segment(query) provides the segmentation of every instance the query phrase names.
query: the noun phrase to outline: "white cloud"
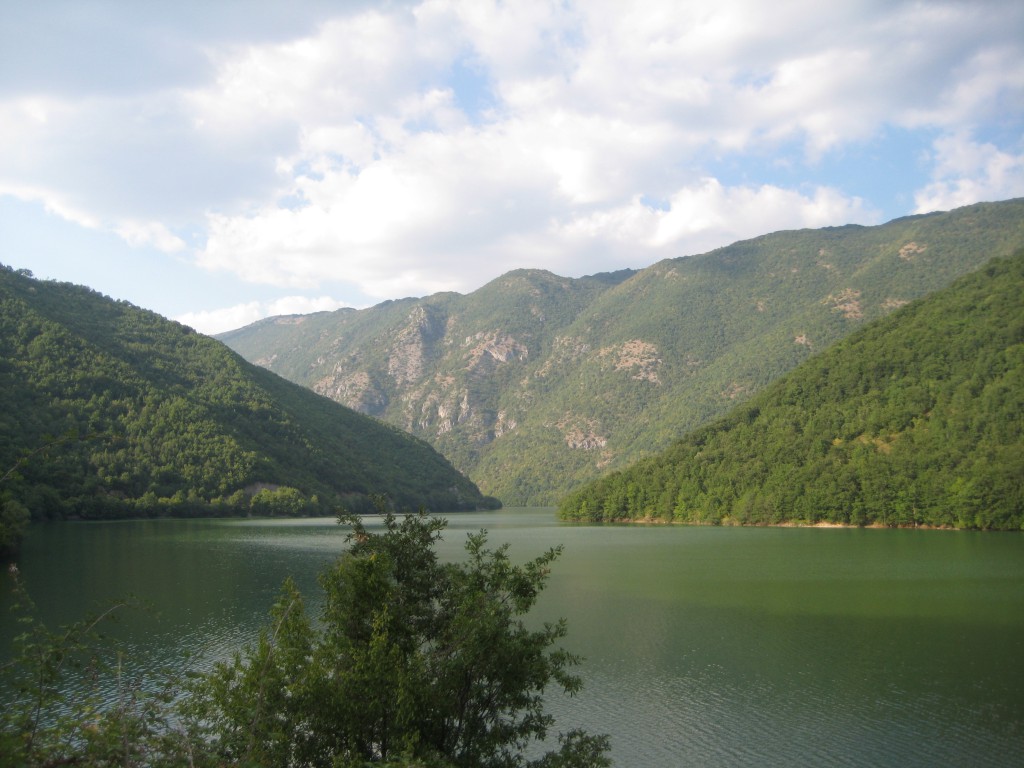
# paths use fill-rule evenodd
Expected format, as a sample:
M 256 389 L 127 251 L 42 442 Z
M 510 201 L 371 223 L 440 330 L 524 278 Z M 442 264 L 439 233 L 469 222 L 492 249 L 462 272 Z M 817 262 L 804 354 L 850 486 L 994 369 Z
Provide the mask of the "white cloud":
M 949 209 L 977 202 L 999 200 L 1024 196 L 1024 153 L 1016 154 L 1002 151 L 990 143 L 978 143 L 963 134 L 941 137 L 934 142 L 934 181 L 915 194 L 916 212 L 921 213 Z
M 243 327 L 267 316 L 305 314 L 324 311 L 334 311 L 347 305 L 328 296 L 310 297 L 293 295 L 266 302 L 254 301 L 219 309 L 185 313 L 174 318 L 178 322 L 185 324 L 202 333 L 212 335 Z
M 327 199 L 319 188 L 319 204 L 292 211 L 277 210 L 248 218 L 224 218 L 211 223 L 211 237 L 202 259 L 208 269 L 230 269 L 250 280 L 272 284 L 287 280 L 296 286 L 312 286 L 325 281 L 351 281 L 376 298 L 423 294 L 446 290 L 467 291 L 514 267 L 544 267 L 567 275 L 646 265 L 665 257 L 697 253 L 741 239 L 784 228 L 816 227 L 845 222 L 876 223 L 880 216 L 863 201 L 822 186 L 805 194 L 771 185 L 727 187 L 712 177 L 671 193 L 667 211 L 647 206 L 638 196 L 624 204 L 581 213 L 549 189 L 530 190 L 525 181 L 514 197 L 500 199 L 483 182 L 477 188 L 460 190 L 472 180 L 455 175 L 446 179 L 369 178 L 366 173 L 345 182 L 324 179 L 338 197 Z M 411 199 L 431 202 L 428 212 L 412 203 L 397 208 L 409 217 L 401 220 L 381 200 L 395 200 L 419 182 L 425 187 Z M 484 248 L 473 227 L 488 231 Z
M 166 253 L 172 253 L 184 250 L 186 246 L 185 242 L 171 232 L 161 222 L 149 222 L 127 221 L 115 226 L 115 232 L 127 243 L 133 247 L 143 247 L 150 246 Z
M 878 215 L 867 208 L 863 201 L 845 196 L 835 189 L 819 187 L 809 195 L 771 185 L 726 187 L 714 179 L 704 179 L 700 185 L 681 190 L 672 196 L 670 210 L 661 215 L 651 243 L 658 245 L 687 243 L 689 253 L 709 248 L 724 245 L 736 240 L 781 229 L 822 227 L 837 222 L 874 223 Z
M 200 267 L 295 291 L 341 281 L 377 298 L 472 288 L 513 267 L 538 265 L 569 275 L 638 265 L 782 228 L 878 221 L 878 205 L 821 169 L 848 146 L 864 147 L 893 129 L 914 133 L 918 145 L 940 135 L 932 154 L 932 182 L 916 194 L 917 209 L 1021 194 L 1020 139 L 1024 97 L 1024 4 L 1008 0 L 822 4 L 813 0 L 768 4 L 758 0 L 548 1 L 424 0 L 414 3 L 365 3 L 328 17 L 323 9 L 301 8 L 277 30 L 248 18 L 235 29 L 228 15 L 214 11 L 217 31 L 191 32 L 206 6 L 163 11 L 155 26 L 168 41 L 137 83 L 122 82 L 99 50 L 80 57 L 104 82 L 77 91 L 84 73 L 66 74 L 48 90 L 0 83 L 0 144 L 20 150 L 0 154 L 0 192 L 34 200 L 81 226 L 115 232 L 133 246 L 188 253 Z M 998 122 L 1003 143 L 975 143 L 980 121 Z M 471 82 L 456 82 L 458 68 L 476 73 Z M 175 59 L 189 60 L 178 74 L 164 67 Z M 142 32 L 127 20 L 124 36 Z M 202 245 L 191 253 L 182 237 Z
M 839 221 L 848 222 L 875 223 L 879 216 L 860 199 L 846 197 L 834 189 L 818 188 L 808 195 L 770 185 L 725 187 L 717 179 L 707 178 L 692 186 L 678 190 L 670 197 L 667 209 L 650 206 L 638 198 L 619 208 L 576 219 L 566 225 L 559 233 L 567 240 L 582 248 L 586 242 L 616 242 L 615 256 L 625 264 L 630 262 L 629 254 L 641 264 L 660 258 L 700 253 L 744 239 L 780 229 L 821 227 Z
M 26 202 L 39 202 L 47 212 L 87 229 L 100 229 L 100 223 L 88 213 L 77 208 L 58 193 L 46 188 L 15 184 L 6 184 L 0 181 L 0 195 L 8 195 Z
M 63 197 L 60 191 L 42 187 L 35 188 L 0 184 L 0 195 L 8 195 L 24 201 L 41 203 L 46 211 L 86 229 L 100 231 L 111 231 L 132 247 L 153 247 L 166 253 L 178 252 L 186 248 L 185 242 L 171 232 L 161 222 L 124 220 L 116 224 L 107 224 Z

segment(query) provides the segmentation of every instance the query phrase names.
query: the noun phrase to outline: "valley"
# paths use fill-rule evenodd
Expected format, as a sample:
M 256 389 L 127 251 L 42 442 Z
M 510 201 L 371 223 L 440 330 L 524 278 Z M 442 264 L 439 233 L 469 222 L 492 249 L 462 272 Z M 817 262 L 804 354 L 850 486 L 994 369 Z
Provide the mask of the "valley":
M 249 360 L 346 405 L 382 419 L 430 443 L 483 490 L 507 504 L 551 504 L 587 482 L 664 449 L 691 430 L 727 413 L 793 368 L 858 329 L 984 265 L 990 258 L 1009 255 L 1024 245 L 1024 200 L 1013 200 L 900 219 L 875 227 L 852 226 L 773 233 L 703 254 L 662 261 L 645 269 L 569 279 L 538 270 L 514 270 L 468 295 L 444 294 L 386 302 L 368 309 L 267 319 L 218 337 Z

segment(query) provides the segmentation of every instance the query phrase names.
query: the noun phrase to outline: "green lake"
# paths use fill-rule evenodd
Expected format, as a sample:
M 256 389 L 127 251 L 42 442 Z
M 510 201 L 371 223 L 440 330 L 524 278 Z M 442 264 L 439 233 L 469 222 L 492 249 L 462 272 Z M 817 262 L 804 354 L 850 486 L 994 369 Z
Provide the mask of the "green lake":
M 556 543 L 566 545 L 536 612 L 538 620 L 565 616 L 569 621 L 568 648 L 583 655 L 584 691 L 573 700 L 552 696 L 551 707 L 564 730 L 577 726 L 611 735 L 615 765 L 621 768 L 673 768 L 687 766 L 1024 766 L 1024 535 L 910 530 L 581 526 L 557 523 L 551 509 L 510 509 L 491 513 L 450 515 L 442 555 L 457 559 L 467 532 L 486 528 L 494 545 L 509 541 L 514 559 L 532 558 Z M 58 524 L 32 529 L 18 566 L 45 620 L 54 624 L 70 622 L 111 598 L 131 592 L 153 605 L 153 613 L 132 613 L 117 628 L 139 673 L 169 665 L 204 665 L 252 640 L 286 575 L 293 575 L 312 606 L 317 604 L 316 572 L 343 552 L 345 530 L 328 520 L 144 521 Z M 7 655 L 13 629 L 7 573 L 0 601 L 0 654 Z

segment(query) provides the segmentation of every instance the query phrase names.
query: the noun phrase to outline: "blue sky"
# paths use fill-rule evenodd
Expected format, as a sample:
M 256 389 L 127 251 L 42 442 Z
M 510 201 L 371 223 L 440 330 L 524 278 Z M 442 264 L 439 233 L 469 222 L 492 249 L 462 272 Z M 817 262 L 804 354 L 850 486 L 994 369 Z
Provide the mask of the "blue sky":
M 903 215 L 1024 196 L 1024 4 L 1018 0 L 813 2 L 615 0 L 358 2 L 7 0 L 0 19 L 0 262 L 49 278 L 80 283 L 215 334 L 266 316 L 356 306 L 444 290 L 471 291 L 510 269 L 535 266 L 568 276 L 646 265 L 780 229 L 881 222 Z

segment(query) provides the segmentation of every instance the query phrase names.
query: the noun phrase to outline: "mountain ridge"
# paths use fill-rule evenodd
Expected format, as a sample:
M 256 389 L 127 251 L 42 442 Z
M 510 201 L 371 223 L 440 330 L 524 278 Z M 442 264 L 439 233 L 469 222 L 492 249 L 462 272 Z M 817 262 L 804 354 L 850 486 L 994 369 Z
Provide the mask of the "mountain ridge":
M 561 277 L 542 270 L 515 270 L 468 294 L 441 294 L 347 312 L 322 314 L 304 323 L 243 328 L 217 336 L 239 352 L 292 380 L 387 421 L 429 441 L 486 492 L 510 504 L 548 504 L 580 484 L 664 448 L 681 435 L 722 414 L 810 356 L 864 324 L 949 283 L 995 256 L 1005 256 L 1024 245 L 1024 200 L 1018 199 L 902 218 L 877 226 L 852 225 L 771 233 L 696 255 L 664 259 L 644 269 L 617 273 L 606 279 Z
M 562 500 L 558 513 L 565 519 L 593 522 L 635 520 L 713 524 L 827 524 L 1020 530 L 1024 525 L 1024 252 L 1008 259 L 995 258 L 977 271 L 862 328 L 795 368 L 726 416 L 692 432 L 661 453 L 587 484 Z

